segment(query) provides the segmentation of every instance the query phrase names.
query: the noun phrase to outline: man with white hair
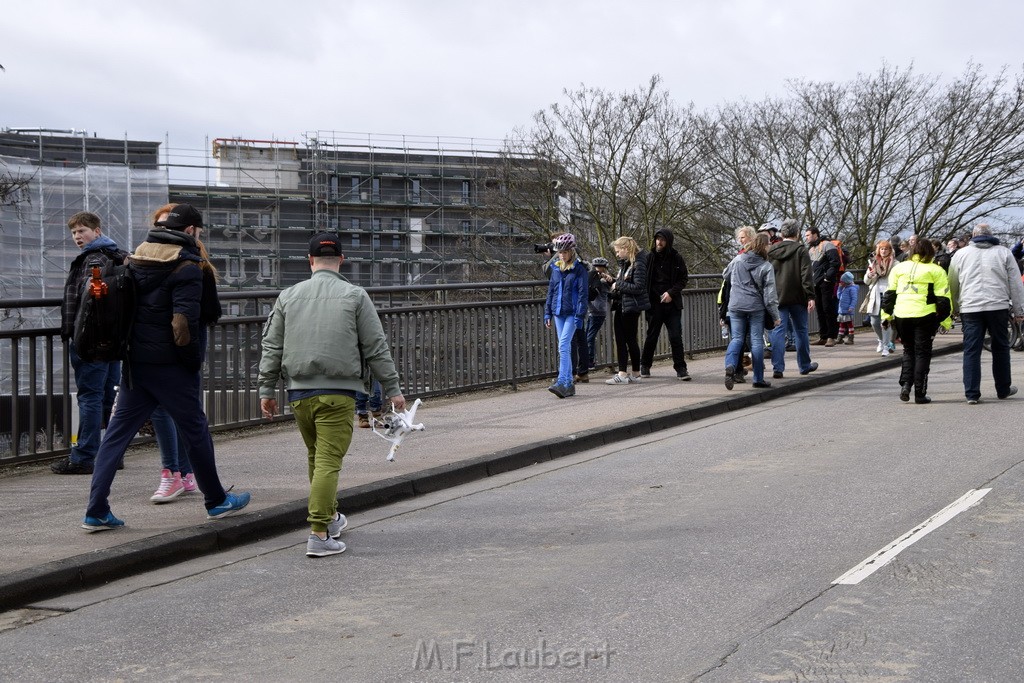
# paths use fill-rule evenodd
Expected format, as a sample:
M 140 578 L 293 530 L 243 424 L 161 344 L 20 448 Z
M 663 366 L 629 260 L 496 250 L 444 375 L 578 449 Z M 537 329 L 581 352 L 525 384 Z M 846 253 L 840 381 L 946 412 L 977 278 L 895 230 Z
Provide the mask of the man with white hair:
M 1009 249 L 1000 245 L 988 224 L 981 223 L 975 227 L 969 245 L 956 251 L 950 264 L 948 276 L 953 309 L 959 312 L 963 326 L 964 349 L 963 358 L 963 383 L 968 404 L 975 405 L 980 401 L 981 365 L 981 351 L 986 333 L 991 336 L 992 368 L 997 397 L 1004 400 L 1017 393 L 1017 388 L 1011 384 L 1010 350 L 1008 329 L 1010 314 L 1019 322 L 1024 321 L 1024 289 L 1016 263 Z

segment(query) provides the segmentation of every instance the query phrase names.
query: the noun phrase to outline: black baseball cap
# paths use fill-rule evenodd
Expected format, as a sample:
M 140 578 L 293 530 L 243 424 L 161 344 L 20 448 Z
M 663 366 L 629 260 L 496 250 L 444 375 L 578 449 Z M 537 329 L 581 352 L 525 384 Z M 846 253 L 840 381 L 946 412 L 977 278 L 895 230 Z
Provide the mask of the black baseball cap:
M 155 222 L 156 226 L 163 227 L 174 230 L 182 231 L 189 226 L 203 228 L 203 223 L 202 214 L 190 204 L 178 204 L 173 207 L 164 220 Z
M 309 243 L 309 255 L 314 257 L 341 256 L 342 254 L 341 245 L 337 235 L 329 233 L 319 233 L 312 238 Z

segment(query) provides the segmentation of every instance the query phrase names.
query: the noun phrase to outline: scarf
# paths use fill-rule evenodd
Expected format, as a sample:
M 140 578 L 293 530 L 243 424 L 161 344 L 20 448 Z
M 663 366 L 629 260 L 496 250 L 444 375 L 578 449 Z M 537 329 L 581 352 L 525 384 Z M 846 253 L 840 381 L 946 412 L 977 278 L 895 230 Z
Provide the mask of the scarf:
M 875 274 L 880 278 L 885 277 L 891 268 L 894 262 L 894 258 L 891 252 L 888 258 L 883 259 L 882 257 L 878 256 L 876 251 L 876 258 L 873 266 Z

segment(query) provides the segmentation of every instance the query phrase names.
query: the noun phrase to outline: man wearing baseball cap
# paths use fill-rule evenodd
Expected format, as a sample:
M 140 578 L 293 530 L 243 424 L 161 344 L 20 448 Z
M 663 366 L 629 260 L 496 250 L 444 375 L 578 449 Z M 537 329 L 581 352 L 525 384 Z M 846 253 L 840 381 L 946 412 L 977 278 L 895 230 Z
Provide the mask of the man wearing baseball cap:
M 249 504 L 250 493 L 229 493 L 224 489 L 217 471 L 213 445 L 201 397 L 201 368 L 203 351 L 200 347 L 200 313 L 203 284 L 202 258 L 195 237 L 202 226 L 202 215 L 190 204 L 177 204 L 151 231 L 129 260 L 136 291 L 136 302 L 124 374 L 113 416 L 96 457 L 88 507 L 82 527 L 91 532 L 114 529 L 125 525 L 111 511 L 108 499 L 117 468 L 130 442 L 157 406 L 162 406 L 172 417 L 185 444 L 198 487 L 203 494 L 208 519 L 218 519 L 237 513 Z
M 337 509 L 337 491 L 340 468 L 352 438 L 356 391 L 370 393 L 369 377 L 377 378 L 397 412 L 405 408 L 398 375 L 379 316 L 367 292 L 350 283 L 338 272 L 344 260 L 338 235 L 320 232 L 309 241 L 310 278 L 281 292 L 264 328 L 259 373 L 259 392 L 263 417 L 270 419 L 278 412 L 276 394 L 283 374 L 289 402 L 307 451 L 310 488 L 307 519 L 311 527 L 306 550 L 307 557 L 321 557 L 341 553 L 347 546 L 338 539 L 348 521 Z

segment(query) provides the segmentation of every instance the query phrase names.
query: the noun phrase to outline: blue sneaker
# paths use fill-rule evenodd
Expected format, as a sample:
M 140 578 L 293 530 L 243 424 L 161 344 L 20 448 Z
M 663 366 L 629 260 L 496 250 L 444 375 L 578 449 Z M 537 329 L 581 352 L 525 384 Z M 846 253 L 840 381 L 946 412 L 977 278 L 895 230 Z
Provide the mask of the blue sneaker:
M 104 517 L 100 518 L 90 516 L 86 516 L 83 520 L 81 527 L 91 533 L 99 531 L 116 529 L 124 526 L 124 521 L 115 517 L 112 512 L 108 512 Z
M 208 519 L 218 519 L 229 516 L 238 512 L 245 508 L 250 503 L 251 494 L 247 492 L 237 494 L 227 493 L 224 501 L 219 505 L 213 508 L 207 510 L 208 515 Z

